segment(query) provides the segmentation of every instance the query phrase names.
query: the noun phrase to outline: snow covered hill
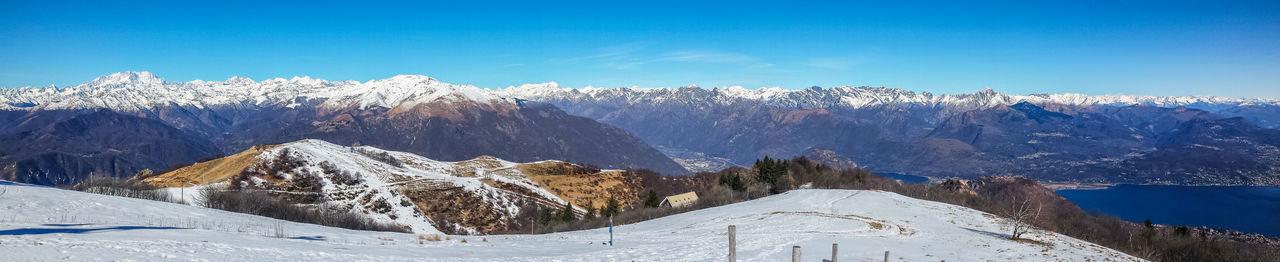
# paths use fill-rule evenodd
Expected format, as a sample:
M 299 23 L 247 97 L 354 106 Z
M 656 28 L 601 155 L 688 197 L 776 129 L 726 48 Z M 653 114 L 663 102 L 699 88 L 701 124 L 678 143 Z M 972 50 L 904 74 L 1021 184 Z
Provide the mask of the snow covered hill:
M 598 170 L 579 179 L 612 187 L 563 189 L 555 187 L 554 181 L 569 175 L 548 171 L 552 169 L 563 170 L 581 167 L 558 161 L 544 161 L 529 163 L 516 163 L 486 156 L 464 161 L 453 162 L 437 161 L 409 153 L 383 150 L 367 146 L 357 147 L 340 146 L 320 140 L 309 139 L 278 145 L 258 146 L 243 153 L 186 167 L 142 180 L 147 183 L 164 187 L 199 185 L 203 189 L 223 190 L 229 187 L 259 189 L 288 195 L 287 199 L 298 202 L 343 209 L 363 214 L 376 220 L 405 226 L 418 233 L 437 233 L 441 232 L 475 234 L 514 230 L 516 216 L 527 208 L 559 208 L 569 201 L 581 208 L 589 199 L 602 205 L 610 195 L 628 203 L 639 200 L 638 181 L 624 181 L 617 170 Z M 563 192 L 588 192 L 597 199 L 573 198 Z M 194 189 L 174 189 L 170 192 L 187 192 L 186 200 L 199 198 Z
M 197 207 L 0 182 L 8 192 L 0 198 L 0 250 L 8 261 L 42 261 L 59 259 L 80 261 L 117 260 L 154 261 L 160 260 L 231 261 L 344 261 L 361 260 L 392 261 L 723 261 L 727 251 L 726 226 L 738 226 L 738 258 L 744 261 L 781 261 L 789 259 L 792 245 L 801 245 L 806 262 L 829 256 L 831 243 L 839 243 L 840 261 L 880 261 L 887 249 L 893 261 L 1136 261 L 1141 260 L 1110 249 L 1052 233 L 1034 232 L 1029 237 L 1045 244 L 1016 242 L 1005 239 L 1006 225 L 984 213 L 962 207 L 908 198 L 887 192 L 842 190 L 800 190 L 747 202 L 691 212 L 614 228 L 614 246 L 602 245 L 610 239 L 607 229 L 536 235 L 445 236 L 436 242 L 434 237 L 411 234 L 357 231 L 288 222 Z

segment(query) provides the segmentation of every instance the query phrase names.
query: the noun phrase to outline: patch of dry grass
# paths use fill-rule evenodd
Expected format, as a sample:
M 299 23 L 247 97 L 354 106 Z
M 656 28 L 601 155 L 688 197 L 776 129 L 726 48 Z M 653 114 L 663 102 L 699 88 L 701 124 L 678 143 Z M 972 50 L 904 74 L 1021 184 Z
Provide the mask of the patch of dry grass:
M 237 174 L 255 163 L 259 154 L 274 147 L 277 145 L 260 145 L 230 156 L 225 157 L 195 164 L 142 180 L 142 182 L 158 187 L 182 187 L 194 184 L 204 184 L 224 181 Z
M 625 177 L 623 171 L 605 171 L 594 173 L 582 172 L 582 168 L 564 162 L 547 161 L 517 165 L 518 168 L 540 187 L 551 192 L 558 197 L 569 201 L 576 206 L 583 207 L 590 203 L 598 207 L 604 206 L 610 196 L 615 197 L 625 206 L 639 202 L 642 190 L 639 179 L 634 177 Z

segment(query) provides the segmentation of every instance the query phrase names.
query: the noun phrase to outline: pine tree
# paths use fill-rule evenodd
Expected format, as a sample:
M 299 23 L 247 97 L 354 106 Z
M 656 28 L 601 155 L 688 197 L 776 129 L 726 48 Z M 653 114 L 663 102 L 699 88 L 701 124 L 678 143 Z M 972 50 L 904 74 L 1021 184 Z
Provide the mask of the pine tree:
M 555 215 L 548 209 L 543 208 L 545 209 L 541 209 L 539 215 L 538 220 L 540 224 L 545 225 L 546 225 L 554 220 Z
M 777 183 L 779 178 L 780 178 L 787 174 L 788 164 L 787 160 L 778 160 L 772 159 L 767 156 L 762 160 L 758 160 L 753 168 L 756 170 L 757 181 L 771 186 L 771 193 L 781 193 L 782 189 Z
M 745 186 L 742 181 L 740 177 L 736 174 L 730 173 L 726 173 L 721 175 L 720 180 L 720 185 L 724 186 L 736 191 L 745 191 Z
M 597 209 L 594 206 L 594 205 L 593 201 L 589 201 L 587 204 L 585 209 L 586 211 L 583 216 L 584 221 L 585 220 L 587 219 L 591 219 L 595 218 Z
M 564 206 L 564 209 L 558 215 L 558 219 L 563 222 L 566 222 L 573 221 L 575 218 L 572 207 L 572 203 L 566 202 Z
M 654 190 L 649 190 L 648 195 L 644 203 L 645 207 L 650 208 L 654 208 L 658 207 L 661 202 L 661 199 L 659 199 L 657 194 Z
M 620 204 L 617 199 L 611 196 L 608 200 L 606 205 L 601 211 L 601 216 L 612 216 L 617 215 L 620 211 Z

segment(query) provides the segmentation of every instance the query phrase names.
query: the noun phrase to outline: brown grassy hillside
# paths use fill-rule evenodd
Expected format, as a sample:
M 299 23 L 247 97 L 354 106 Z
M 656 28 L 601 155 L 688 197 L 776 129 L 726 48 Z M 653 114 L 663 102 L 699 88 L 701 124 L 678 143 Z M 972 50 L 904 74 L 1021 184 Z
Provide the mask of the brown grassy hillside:
M 609 197 L 614 197 L 625 206 L 641 202 L 642 188 L 640 177 L 626 176 L 625 172 L 616 170 L 604 171 L 572 165 L 563 162 L 546 161 L 522 164 L 517 167 L 541 187 L 570 202 L 577 206 L 586 208 L 589 202 L 597 208 L 605 205 Z
M 224 181 L 257 162 L 256 157 L 265 151 L 275 147 L 277 145 L 259 145 L 233 155 L 208 161 L 198 163 L 166 173 L 143 179 L 142 182 L 158 187 L 174 187 L 189 186 L 193 184 L 206 184 Z

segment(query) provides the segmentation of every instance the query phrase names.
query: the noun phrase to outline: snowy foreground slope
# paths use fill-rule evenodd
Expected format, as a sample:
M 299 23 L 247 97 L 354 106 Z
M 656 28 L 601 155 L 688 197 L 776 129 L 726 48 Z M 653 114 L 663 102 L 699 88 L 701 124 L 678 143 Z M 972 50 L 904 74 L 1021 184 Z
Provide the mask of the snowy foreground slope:
M 738 258 L 747 261 L 784 261 L 790 257 L 791 245 L 802 245 L 805 261 L 812 261 L 829 256 L 831 243 L 840 243 L 840 261 L 879 261 L 888 249 L 893 261 L 1135 261 L 1139 259 L 1106 248 L 1064 236 L 1034 232 L 1030 237 L 1053 246 L 1006 241 L 1001 224 L 982 212 L 951 205 L 913 199 L 886 192 L 842 190 L 799 190 L 753 201 L 692 212 L 615 228 L 615 246 L 601 245 L 610 237 L 605 229 L 540 235 L 448 236 L 440 241 L 421 241 L 418 235 L 356 231 L 301 224 L 183 205 L 98 195 L 40 187 L 5 184 L 8 193 L 0 197 L 0 252 L 6 261 L 91 260 L 288 261 L 416 260 L 465 261 L 523 260 L 528 261 L 724 261 L 727 248 L 726 225 L 738 225 Z M 277 239 L 277 226 L 284 236 Z

